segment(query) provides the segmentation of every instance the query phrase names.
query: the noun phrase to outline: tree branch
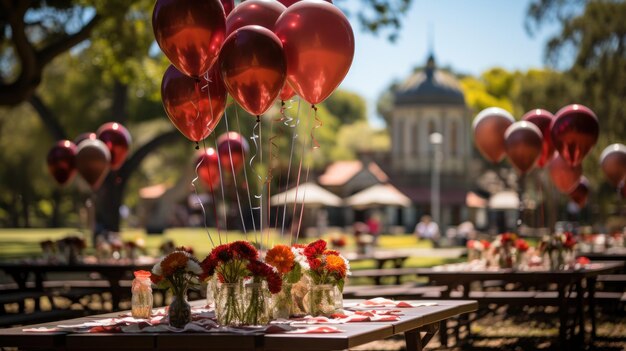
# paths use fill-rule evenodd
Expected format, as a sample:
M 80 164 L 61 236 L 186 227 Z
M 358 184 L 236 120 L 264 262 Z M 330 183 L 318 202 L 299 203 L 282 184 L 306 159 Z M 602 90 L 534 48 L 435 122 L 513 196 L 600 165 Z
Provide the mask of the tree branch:
M 67 134 L 64 129 L 60 124 L 58 120 L 54 114 L 46 105 L 37 94 L 32 94 L 28 100 L 31 105 L 37 112 L 45 126 L 48 131 L 50 131 L 54 138 L 58 140 L 67 139 Z
M 65 52 L 90 37 L 92 31 L 99 21 L 100 17 L 97 13 L 86 25 L 81 28 L 81 30 L 71 35 L 65 37 L 49 45 L 38 52 L 38 57 L 40 65 L 43 66 L 48 63 L 57 56 Z

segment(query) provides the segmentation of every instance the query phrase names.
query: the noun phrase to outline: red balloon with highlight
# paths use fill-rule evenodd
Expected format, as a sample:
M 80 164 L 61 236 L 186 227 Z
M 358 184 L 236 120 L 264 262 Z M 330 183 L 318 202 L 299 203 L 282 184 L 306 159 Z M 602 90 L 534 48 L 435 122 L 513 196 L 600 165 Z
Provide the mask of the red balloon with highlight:
M 101 185 L 109 171 L 110 165 L 110 152 L 104 143 L 97 139 L 89 139 L 84 141 L 77 147 L 76 162 L 76 167 L 79 173 L 82 177 L 91 187 L 93 191 L 96 191 Z
M 566 162 L 573 166 L 577 166 L 581 164 L 583 159 L 597 142 L 599 134 L 599 126 L 598 119 L 594 112 L 582 105 L 574 104 L 562 108 L 556 114 L 551 125 L 551 139 L 555 148 Z
M 543 138 L 541 154 L 537 162 L 537 167 L 543 168 L 552 158 L 554 151 L 554 147 L 550 138 L 550 128 L 554 115 L 548 111 L 543 109 L 533 109 L 525 114 L 521 119 L 533 123 L 540 129 Z
M 535 164 L 541 154 L 543 140 L 540 129 L 529 121 L 520 121 L 512 124 L 505 132 L 505 147 L 506 153 L 511 163 L 523 174 L 527 173 Z
M 118 170 L 123 164 L 126 159 L 131 143 L 131 136 L 127 129 L 121 124 L 114 122 L 110 122 L 102 125 L 97 131 L 97 137 L 105 143 L 111 154 L 111 170 Z
M 500 162 L 506 155 L 504 134 L 508 127 L 512 125 L 515 121 L 511 114 L 505 110 L 497 107 L 491 107 L 483 110 L 475 117 L 472 124 L 474 135 L 474 140 L 475 144 L 483 156 L 488 160 L 494 163 Z
M 77 149 L 75 144 L 68 140 L 60 140 L 50 150 L 47 156 L 47 165 L 50 173 L 59 185 L 63 186 L 70 182 L 76 174 L 76 153 Z
M 226 35 L 227 37 L 236 30 L 248 25 L 259 25 L 272 31 L 274 31 L 274 27 L 277 19 L 286 9 L 286 7 L 276 0 L 246 0 L 236 7 L 230 15 L 226 19 Z
M 287 79 L 296 93 L 306 101 L 312 104 L 318 104 L 325 100 L 342 82 L 349 70 L 353 60 L 355 48 L 354 34 L 349 22 L 343 13 L 335 6 L 327 2 L 319 0 L 308 0 L 299 2 L 289 7 L 278 19 L 275 26 L 275 31 L 283 45 L 287 62 Z
M 220 136 L 217 140 L 219 158 L 223 169 L 224 169 L 232 173 L 233 167 L 235 172 L 239 171 L 244 166 L 245 156 L 249 151 L 249 145 L 243 136 L 236 132 L 230 132 Z M 230 159 L 232 162 L 232 167 L 231 164 Z
M 285 83 L 286 75 L 286 64 L 282 44 L 276 35 L 268 29 L 257 25 L 250 25 L 241 28 L 232 33 L 225 41 L 220 54 L 220 64 L 222 77 L 228 91 L 238 104 L 252 115 L 259 116 L 266 112 L 273 104 Z
M 618 187 L 620 183 L 626 181 L 626 145 L 617 143 L 608 146 L 603 151 L 600 157 L 600 164 L 607 180 L 614 186 Z
M 161 94 L 164 108 L 170 120 L 179 131 L 190 140 L 196 142 L 203 140 L 214 130 L 222 117 L 226 105 L 227 93 L 224 85 L 217 70 L 217 65 L 208 72 L 209 82 L 203 79 L 198 81 L 183 74 L 170 64 L 164 75 L 161 87 Z
M 555 187 L 563 194 L 568 194 L 574 190 L 579 183 L 582 175 L 582 168 L 580 165 L 576 166 L 571 166 L 559 155 L 556 152 L 553 158 L 548 165 L 549 174 Z
M 196 78 L 200 78 L 212 67 L 216 60 L 225 37 L 225 15 L 224 8 L 220 0 L 157 0 L 153 11 L 152 22 L 155 39 L 163 52 L 174 66 L 185 75 Z
M 204 151 L 200 151 L 197 160 L 196 158 L 195 166 L 197 166 L 198 175 L 201 180 L 205 185 L 211 189 L 217 185 L 220 181 L 219 164 L 219 158 L 217 152 L 212 148 L 208 148 Z

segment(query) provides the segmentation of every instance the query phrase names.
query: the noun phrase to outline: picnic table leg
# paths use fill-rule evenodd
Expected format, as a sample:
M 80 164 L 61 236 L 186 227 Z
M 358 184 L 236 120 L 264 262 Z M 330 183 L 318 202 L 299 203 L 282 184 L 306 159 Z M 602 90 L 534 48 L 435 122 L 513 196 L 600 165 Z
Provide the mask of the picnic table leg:
M 567 330 L 566 326 L 567 322 L 567 297 L 565 293 L 565 284 L 561 283 L 558 283 L 558 288 L 559 314 L 559 335 L 560 347 L 564 349 L 567 338 Z
M 437 323 L 433 323 L 422 327 L 417 329 L 410 330 L 405 333 L 406 351 L 422 351 L 425 346 L 429 343 L 432 338 L 438 331 Z M 422 339 L 421 332 L 426 332 Z
M 446 319 L 439 321 L 439 332 L 440 342 L 443 347 L 447 347 L 448 345 L 447 325 L 447 321 Z M 442 299 L 446 300 L 450 298 L 451 291 L 454 285 L 450 283 L 447 287 L 446 291 L 442 292 Z
M 20 291 L 26 291 L 26 283 L 30 272 L 27 270 L 23 270 L 12 270 L 7 272 L 17 284 Z M 25 313 L 25 302 L 26 301 L 22 300 L 18 302 L 18 309 L 20 313 Z M 38 302 L 36 302 L 36 307 L 38 306 Z
M 593 343 L 596 337 L 596 324 L 595 301 L 595 293 L 596 277 L 589 277 L 587 281 L 588 298 L 589 312 L 590 317 L 591 321 L 591 342 Z
M 120 271 L 119 272 L 107 272 L 105 276 L 109 283 L 111 292 L 112 300 L 112 310 L 116 312 L 119 308 L 119 304 L 124 291 L 123 290 L 120 285 L 120 280 L 122 279 L 124 272 Z
M 578 340 L 584 344 L 585 340 L 585 332 L 584 309 L 584 292 L 582 286 L 582 282 L 580 279 L 576 284 L 576 291 L 577 295 L 576 300 L 576 312 L 578 320 L 579 330 L 577 337 Z

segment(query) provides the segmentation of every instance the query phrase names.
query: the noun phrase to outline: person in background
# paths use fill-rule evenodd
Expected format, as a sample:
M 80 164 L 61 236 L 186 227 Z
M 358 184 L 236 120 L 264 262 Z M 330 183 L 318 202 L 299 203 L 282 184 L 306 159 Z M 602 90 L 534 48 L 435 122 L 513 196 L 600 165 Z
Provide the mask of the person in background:
M 420 222 L 416 225 L 415 229 L 415 233 L 419 239 L 425 239 L 429 240 L 433 243 L 433 247 L 439 247 L 439 242 L 440 236 L 438 224 L 433 221 L 429 215 L 423 215 Z
M 457 245 L 462 246 L 466 246 L 467 241 L 476 239 L 476 233 L 474 225 L 471 221 L 467 220 L 460 224 L 457 228 Z
M 376 212 L 374 215 L 370 216 L 366 222 L 369 234 L 372 235 L 373 239 L 373 245 L 377 245 L 377 243 L 381 228 L 381 224 L 379 216 Z

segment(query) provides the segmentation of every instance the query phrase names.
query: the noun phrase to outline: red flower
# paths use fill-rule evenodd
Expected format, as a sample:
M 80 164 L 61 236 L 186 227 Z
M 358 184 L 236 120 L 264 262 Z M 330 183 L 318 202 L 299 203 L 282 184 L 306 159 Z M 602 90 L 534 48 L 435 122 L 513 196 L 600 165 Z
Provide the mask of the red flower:
M 568 249 L 572 249 L 576 244 L 576 240 L 574 237 L 573 233 L 569 232 L 566 232 L 565 235 L 565 241 L 563 245 L 564 247 Z
M 467 247 L 467 249 L 474 249 L 474 247 L 475 241 L 473 240 L 468 240 L 466 245 Z
M 339 251 L 335 250 L 332 250 L 328 249 L 323 252 L 324 255 L 333 255 L 338 256 L 340 255 Z
M 579 265 L 585 265 L 590 264 L 590 259 L 584 256 L 580 256 L 582 257 L 578 257 L 576 261 Z
M 491 243 L 489 241 L 485 240 L 480 240 L 481 244 L 482 243 L 485 250 L 489 249 L 491 247 Z
M 292 247 L 297 248 L 303 249 L 306 248 L 306 245 L 295 243 L 297 244 L 293 244 Z
M 215 256 L 211 254 L 210 254 L 200 263 L 201 269 L 202 267 L 203 272 L 200 277 L 201 281 L 212 276 L 215 272 L 218 262 Z
M 323 240 L 320 239 L 307 245 L 304 251 L 305 256 L 309 258 L 315 257 L 323 254 L 326 249 L 327 243 Z
M 163 277 L 159 275 L 153 274 L 151 274 L 150 278 L 153 284 L 158 285 L 161 280 L 162 282 L 163 278 Z
M 521 252 L 525 252 L 529 249 L 529 245 L 528 244 L 525 240 L 520 238 L 515 241 L 515 246 L 517 250 Z
M 318 258 L 307 258 L 307 260 L 312 271 L 313 270 L 318 270 L 321 266 L 322 264 L 322 260 Z
M 511 242 L 516 239 L 516 234 L 507 232 L 508 233 L 503 233 L 501 236 L 501 243 L 505 244 L 503 243 Z
M 282 288 L 282 280 L 278 273 L 273 270 L 272 267 L 262 262 L 254 260 L 256 261 L 250 261 L 246 267 L 250 271 L 252 276 L 265 278 L 268 284 L 268 290 L 273 294 L 279 293 Z
M 215 259 L 220 260 L 218 261 L 226 262 L 230 261 L 233 257 L 233 252 L 231 248 L 230 244 L 223 244 L 216 247 L 212 250 L 211 255 L 214 255 Z
M 235 241 L 230 244 L 230 247 L 234 256 L 244 259 L 252 261 L 258 259 L 258 252 L 255 247 L 248 242 L 244 241 Z

